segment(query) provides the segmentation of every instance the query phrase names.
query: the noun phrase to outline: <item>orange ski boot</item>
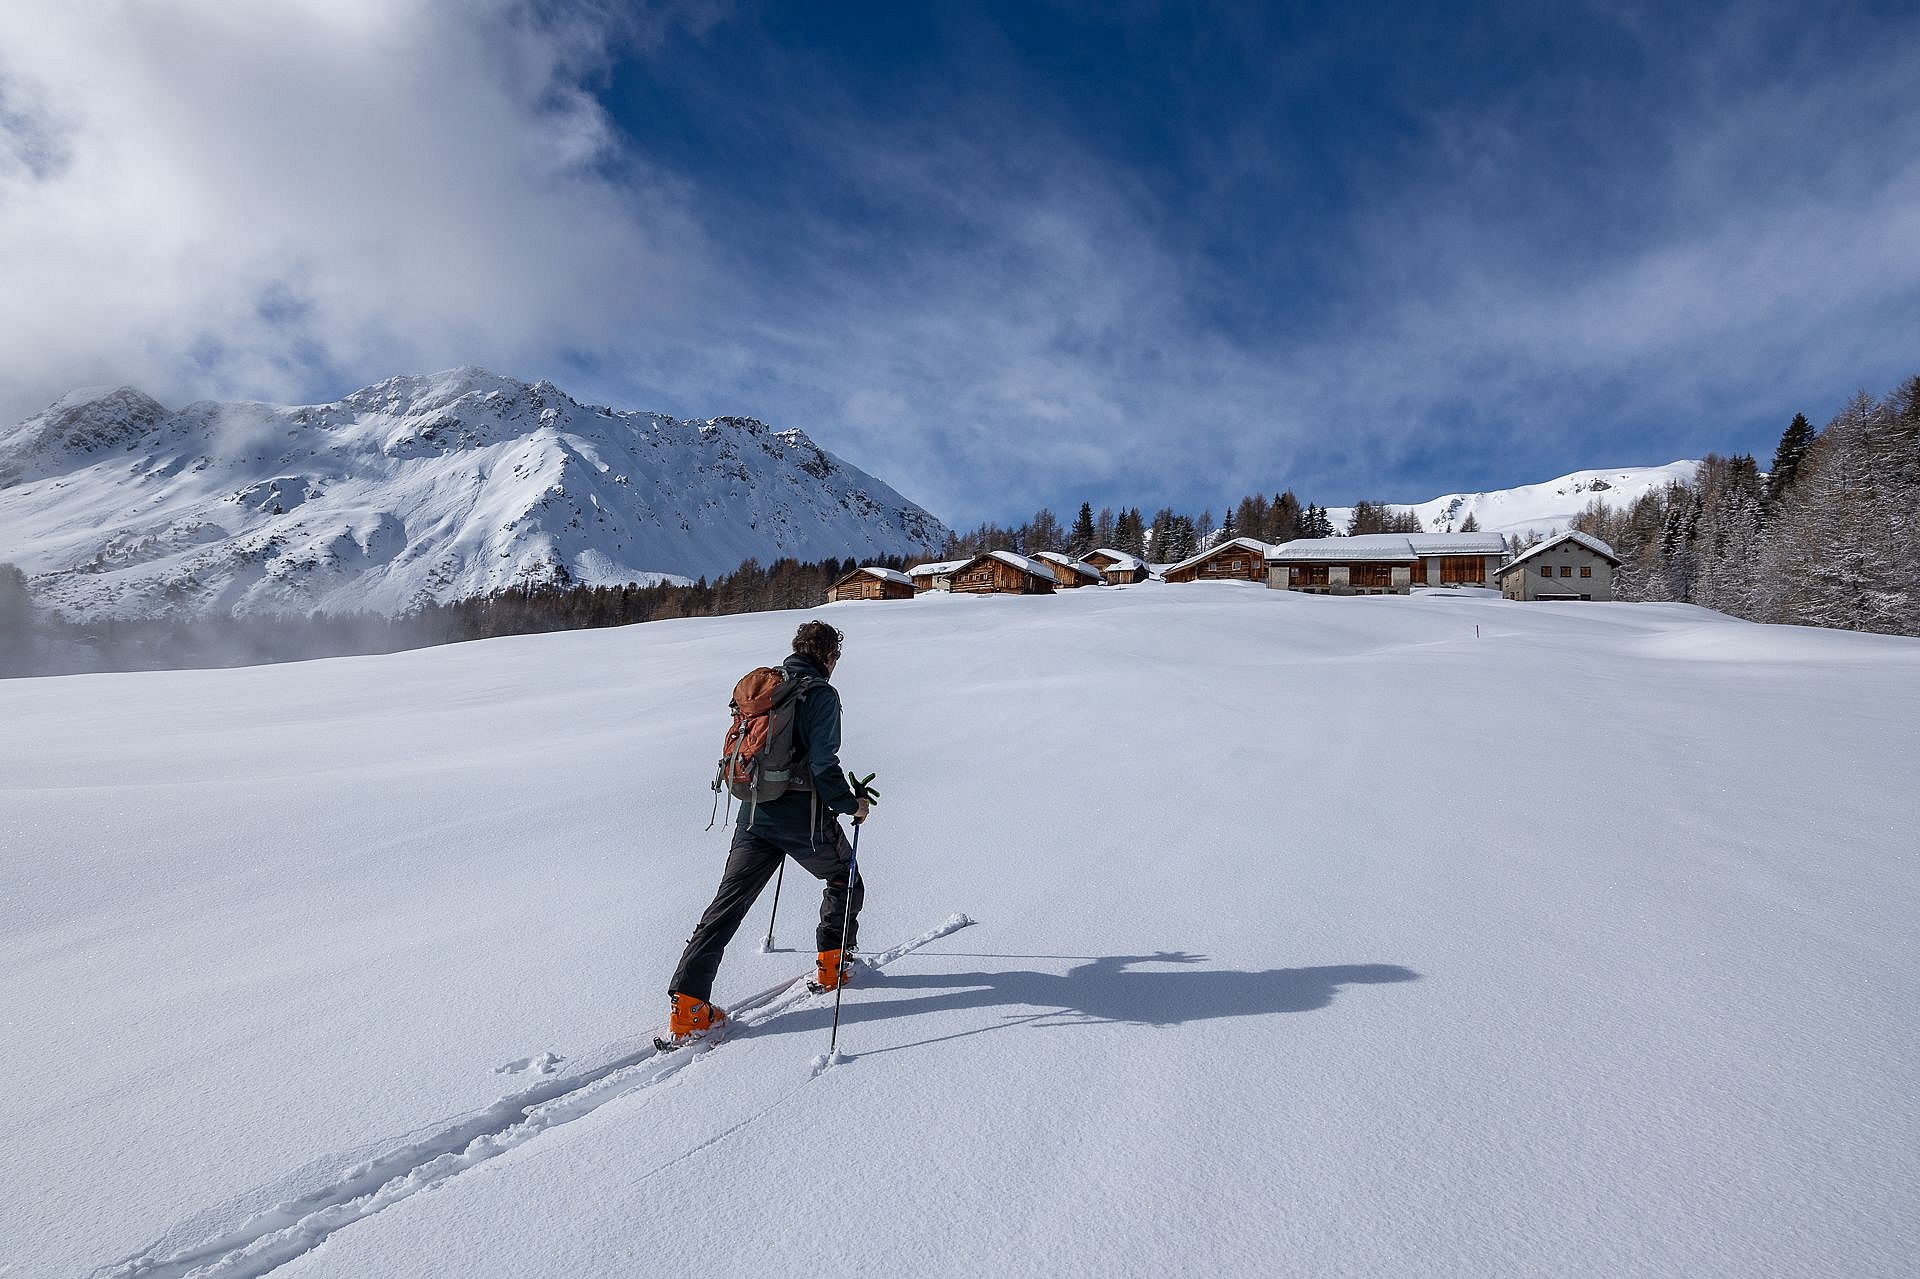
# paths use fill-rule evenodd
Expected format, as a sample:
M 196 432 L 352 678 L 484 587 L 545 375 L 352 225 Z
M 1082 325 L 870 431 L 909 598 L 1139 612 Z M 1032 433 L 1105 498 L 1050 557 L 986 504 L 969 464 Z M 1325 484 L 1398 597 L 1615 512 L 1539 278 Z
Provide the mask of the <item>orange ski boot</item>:
M 818 951 L 815 976 L 808 984 L 810 991 L 816 994 L 834 990 L 843 984 L 850 975 L 852 957 L 839 949 Z
M 672 992 L 667 1038 L 655 1037 L 655 1047 L 661 1051 L 671 1051 L 710 1034 L 726 1021 L 727 1014 L 724 1010 L 708 1002 L 677 992 Z

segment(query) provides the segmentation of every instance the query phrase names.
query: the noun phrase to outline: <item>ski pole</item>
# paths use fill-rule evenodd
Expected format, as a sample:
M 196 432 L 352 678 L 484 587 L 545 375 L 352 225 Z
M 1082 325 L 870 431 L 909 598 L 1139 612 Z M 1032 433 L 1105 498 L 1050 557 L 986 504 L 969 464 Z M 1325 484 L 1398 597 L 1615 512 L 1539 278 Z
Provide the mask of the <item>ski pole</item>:
M 836 996 L 828 1057 L 829 1063 L 833 1059 L 837 1042 L 837 1031 L 840 1018 L 841 1002 L 845 984 L 845 952 L 850 925 L 854 886 L 857 875 L 857 852 L 861 823 L 855 820 L 849 862 L 846 905 L 843 915 L 843 927 L 841 937 L 843 966 L 835 990 Z
M 773 944 L 775 921 L 777 917 L 778 903 L 784 876 L 784 865 L 786 858 L 782 855 L 776 880 L 776 886 L 767 934 L 762 947 L 762 953 L 771 953 Z

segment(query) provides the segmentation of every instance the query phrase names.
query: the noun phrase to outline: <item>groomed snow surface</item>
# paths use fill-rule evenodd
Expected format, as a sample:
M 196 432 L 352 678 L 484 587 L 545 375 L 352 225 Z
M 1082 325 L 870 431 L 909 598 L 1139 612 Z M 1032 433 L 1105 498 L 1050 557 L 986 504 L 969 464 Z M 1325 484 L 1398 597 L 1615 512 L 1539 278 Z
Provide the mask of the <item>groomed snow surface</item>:
M 1745 624 L 1685 606 L 1511 604 L 1478 592 L 1332 600 L 1233 584 L 1149 585 L 1030 598 L 949 596 L 536 637 L 286 667 L 0 681 L 0 1008 L 9 1065 L 0 1160 L 5 1276 L 1165 1275 L 1910 1275 L 1920 1244 L 1920 863 L 1916 859 L 1920 642 Z M 884 798 L 859 848 L 871 886 L 861 945 L 884 963 L 846 997 L 838 1063 L 822 1070 L 831 1005 L 777 986 L 809 966 L 817 892 L 790 872 L 771 955 L 764 898 L 731 949 L 717 991 L 741 1027 L 711 1050 L 653 1055 L 668 972 L 718 877 L 727 837 L 703 830 L 728 689 L 813 614 L 844 628 L 845 762 L 878 773 Z

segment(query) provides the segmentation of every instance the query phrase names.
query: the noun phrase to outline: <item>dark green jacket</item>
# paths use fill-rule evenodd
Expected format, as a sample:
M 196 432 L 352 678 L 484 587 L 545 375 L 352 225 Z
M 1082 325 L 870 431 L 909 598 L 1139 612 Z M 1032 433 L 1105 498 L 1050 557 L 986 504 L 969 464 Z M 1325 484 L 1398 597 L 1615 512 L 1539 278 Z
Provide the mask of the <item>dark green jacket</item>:
M 816 811 L 823 828 L 837 814 L 852 815 L 859 806 L 838 756 L 841 737 L 841 702 L 824 669 L 807 657 L 796 653 L 789 656 L 782 665 L 790 677 L 804 675 L 819 681 L 804 695 L 796 716 L 798 747 L 808 758 L 814 791 L 791 790 L 780 798 L 756 805 L 742 805 L 737 825 L 758 833 L 786 835 L 795 839 L 811 839 L 809 824 Z

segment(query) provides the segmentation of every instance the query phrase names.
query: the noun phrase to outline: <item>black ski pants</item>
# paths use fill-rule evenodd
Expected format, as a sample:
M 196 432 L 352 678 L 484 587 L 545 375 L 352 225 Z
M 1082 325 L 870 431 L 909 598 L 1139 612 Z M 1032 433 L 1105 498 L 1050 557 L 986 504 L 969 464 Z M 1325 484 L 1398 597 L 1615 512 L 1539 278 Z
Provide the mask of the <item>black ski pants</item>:
M 737 828 L 718 890 L 689 940 L 669 989 L 707 1001 L 725 949 L 784 857 L 789 857 L 816 878 L 825 881 L 816 936 L 817 950 L 832 950 L 856 946 L 859 912 L 864 900 L 864 884 L 856 873 L 849 888 L 848 872 L 853 852 L 837 821 L 832 823 L 813 840 Z M 851 891 L 851 918 L 843 941 L 842 930 Z

